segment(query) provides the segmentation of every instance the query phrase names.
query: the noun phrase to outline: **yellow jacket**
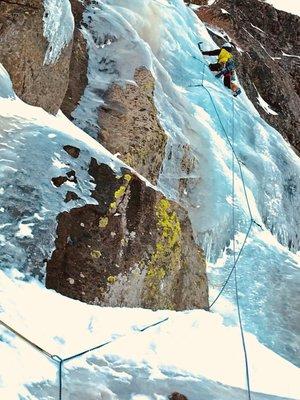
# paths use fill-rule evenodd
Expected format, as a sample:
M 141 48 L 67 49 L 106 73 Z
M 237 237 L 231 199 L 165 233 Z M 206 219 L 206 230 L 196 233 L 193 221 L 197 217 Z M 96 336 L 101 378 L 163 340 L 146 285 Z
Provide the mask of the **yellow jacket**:
M 219 54 L 218 59 L 218 63 L 227 64 L 225 63 L 233 57 L 231 53 L 226 50 L 227 49 L 222 48 Z

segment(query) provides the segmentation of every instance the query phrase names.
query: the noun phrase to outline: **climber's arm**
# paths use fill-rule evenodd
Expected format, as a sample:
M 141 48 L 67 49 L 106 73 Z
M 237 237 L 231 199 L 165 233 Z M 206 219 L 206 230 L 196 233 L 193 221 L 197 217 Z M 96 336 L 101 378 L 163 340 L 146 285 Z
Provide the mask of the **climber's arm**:
M 217 50 L 206 51 L 202 51 L 203 56 L 204 55 L 213 56 L 218 56 L 220 52 L 220 49 L 215 49 Z

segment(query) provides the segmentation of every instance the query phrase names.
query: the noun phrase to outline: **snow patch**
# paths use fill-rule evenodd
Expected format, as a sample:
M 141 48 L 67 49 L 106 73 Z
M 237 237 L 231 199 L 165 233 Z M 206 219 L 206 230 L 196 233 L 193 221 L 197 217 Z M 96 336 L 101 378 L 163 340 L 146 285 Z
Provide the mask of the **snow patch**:
M 265 34 L 265 32 L 263 30 L 256 26 L 251 23 L 250 24 L 251 26 L 262 33 Z
M 271 115 L 278 115 L 270 106 L 261 96 L 257 90 L 258 97 L 257 97 L 259 105 L 263 108 L 265 112 Z
M 230 14 L 228 11 L 222 8 L 221 7 L 221 12 L 224 14 Z
M 15 235 L 16 237 L 21 238 L 33 238 L 32 229 L 31 227 L 35 225 L 32 223 L 31 223 L 28 224 L 20 222 L 18 228 L 19 229 L 18 231 Z
M 194 11 L 196 11 L 200 9 L 201 7 L 201 6 L 196 4 L 186 3 L 188 6 L 189 7 Z
M 89 394 L 91 399 L 95 399 L 99 389 L 97 382 L 103 383 L 102 390 L 110 390 L 112 395 L 123 398 L 122 394 L 126 389 L 126 377 L 135 382 L 145 372 L 154 386 L 164 381 L 165 390 L 174 391 L 173 379 L 179 376 L 186 382 L 185 390 L 189 390 L 190 385 L 189 380 L 193 378 L 196 388 L 204 385 L 203 379 L 225 384 L 235 400 L 235 388 L 245 389 L 245 377 L 243 367 L 243 354 L 240 343 L 239 331 L 237 327 L 226 327 L 218 315 L 201 310 L 181 312 L 120 308 L 102 308 L 85 304 L 62 296 L 53 291 L 49 291 L 33 280 L 29 282 L 19 281 L 12 270 L 10 278 L 0 271 L 0 287 L 1 319 L 25 336 L 52 354 L 56 354 L 64 358 L 84 350 L 112 340 L 111 344 L 77 359 L 69 365 L 65 364 L 64 387 L 68 395 L 74 386 Z M 0 390 L 1 398 L 8 400 L 16 398 L 17 393 L 25 393 L 29 388 L 34 399 L 44 400 L 57 388 L 55 364 L 0 326 L 0 331 L 10 344 L 0 342 L 1 354 L 11 362 L 0 364 L 0 375 L 2 379 Z M 256 392 L 299 400 L 300 386 L 299 369 L 283 359 L 259 343 L 253 335 L 246 333 L 252 389 Z M 162 324 L 141 333 L 139 329 L 162 320 L 167 317 L 170 319 Z M 101 365 L 107 379 L 97 379 L 98 369 Z M 144 397 L 147 393 L 132 389 L 132 392 Z M 26 368 L 19 368 L 30 358 Z M 118 385 L 113 385 L 116 379 L 121 379 Z M 148 387 L 143 376 L 144 389 Z M 44 388 L 38 397 L 39 387 Z M 193 395 L 190 399 L 199 398 Z M 151 399 L 156 392 L 155 387 Z M 204 397 L 209 400 L 213 397 Z
M 300 59 L 300 56 L 298 55 L 294 55 L 288 54 L 282 51 L 283 56 L 287 57 L 298 58 Z

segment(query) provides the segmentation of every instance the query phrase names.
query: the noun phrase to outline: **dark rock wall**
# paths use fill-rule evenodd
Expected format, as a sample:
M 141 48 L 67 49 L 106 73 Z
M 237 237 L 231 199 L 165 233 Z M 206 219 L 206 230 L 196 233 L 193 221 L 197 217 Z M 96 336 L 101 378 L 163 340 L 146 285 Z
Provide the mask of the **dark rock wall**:
M 86 0 L 82 3 L 77 0 L 71 0 L 72 11 L 75 19 L 75 26 L 73 42 L 72 54 L 71 56 L 68 86 L 61 108 L 63 112 L 68 118 L 72 120 L 71 113 L 74 111 L 80 100 L 88 83 L 87 73 L 88 65 L 88 54 L 86 42 L 81 31 L 82 17 L 85 7 L 90 2 Z
M 299 119 L 300 99 L 299 95 L 300 81 L 300 59 L 296 57 L 287 57 L 282 54 L 300 55 L 300 17 L 277 10 L 269 4 L 256 0 L 218 0 L 211 6 L 203 6 L 197 13 L 201 19 L 211 25 L 224 30 L 243 51 L 242 53 L 236 52 L 236 58 L 238 62 L 238 75 L 248 96 L 256 107 L 261 116 L 281 133 L 294 147 L 296 151 L 300 152 L 300 124 Z M 257 90 L 262 97 L 278 115 L 271 115 L 265 112 L 259 105 L 257 99 Z M 213 35 L 219 45 L 222 41 Z M 221 8 L 225 9 L 229 14 L 222 13 Z

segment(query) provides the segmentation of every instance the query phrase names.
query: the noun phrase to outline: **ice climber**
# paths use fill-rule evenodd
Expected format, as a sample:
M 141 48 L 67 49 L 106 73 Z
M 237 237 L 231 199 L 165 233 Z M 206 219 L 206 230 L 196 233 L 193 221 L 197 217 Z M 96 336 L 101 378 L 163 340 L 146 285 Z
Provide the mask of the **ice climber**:
M 223 76 L 224 78 L 224 86 L 232 90 L 234 96 L 241 94 L 241 90 L 234 82 L 235 78 L 235 64 L 233 58 L 232 51 L 233 47 L 231 43 L 227 42 L 219 49 L 208 51 L 203 51 L 200 46 L 200 42 L 198 45 L 203 55 L 214 56 L 218 56 L 218 59 L 217 63 L 209 64 L 210 70 L 214 72 L 219 72 L 215 75 L 218 79 Z

